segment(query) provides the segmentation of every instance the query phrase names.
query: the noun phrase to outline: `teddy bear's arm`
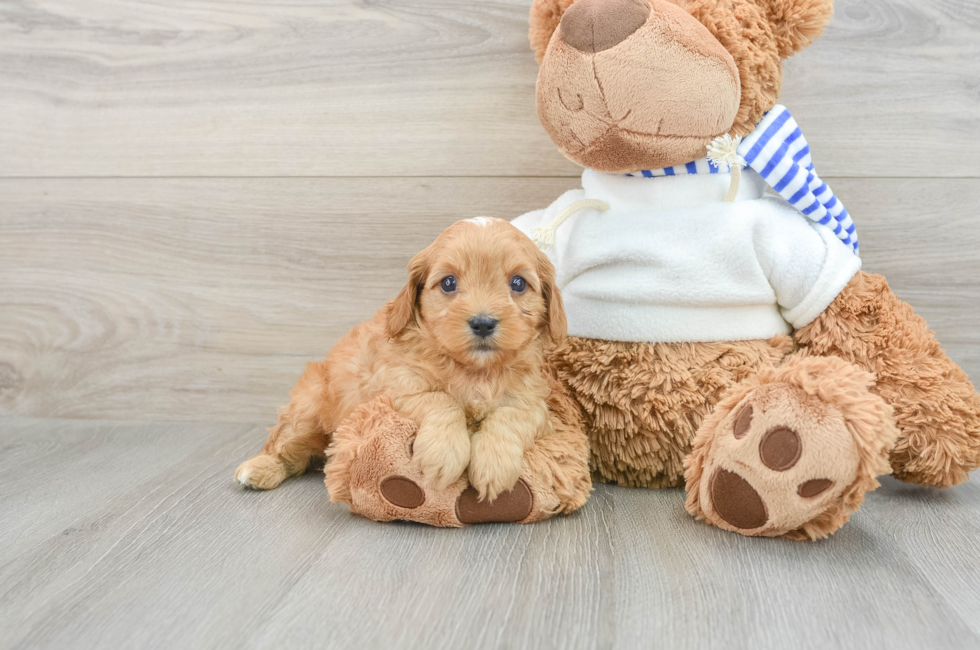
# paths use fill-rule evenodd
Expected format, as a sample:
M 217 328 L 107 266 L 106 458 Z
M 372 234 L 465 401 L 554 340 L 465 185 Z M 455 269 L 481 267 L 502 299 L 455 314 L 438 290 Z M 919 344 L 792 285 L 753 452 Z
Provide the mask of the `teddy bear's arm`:
M 795 331 L 794 338 L 807 354 L 840 357 L 874 373 L 876 377 L 875 391 L 894 408 L 896 421 L 901 433 L 890 459 L 894 474 L 902 480 L 933 486 L 945 487 L 964 482 L 970 472 L 980 464 L 980 398 L 964 371 L 948 357 L 922 317 L 891 291 L 884 277 L 859 271 L 825 310 L 811 322 Z
M 759 210 L 765 212 L 765 218 L 761 219 L 755 233 L 756 252 L 760 266 L 774 292 L 783 317 L 793 328 L 798 329 L 812 322 L 839 294 L 861 267 L 861 261 L 851 248 L 841 242 L 830 228 L 811 222 L 784 201 L 775 197 L 770 197 L 760 202 Z

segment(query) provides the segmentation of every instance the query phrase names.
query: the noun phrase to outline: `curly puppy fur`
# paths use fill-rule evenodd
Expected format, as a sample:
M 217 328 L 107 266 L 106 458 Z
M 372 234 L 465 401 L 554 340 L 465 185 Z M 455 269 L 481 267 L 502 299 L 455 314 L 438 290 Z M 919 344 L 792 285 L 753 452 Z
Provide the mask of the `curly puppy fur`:
M 700 485 L 703 471 L 721 422 L 748 396 L 759 386 L 787 384 L 839 410 L 858 452 L 856 479 L 845 488 L 841 497 L 829 503 L 827 509 L 795 530 L 779 534 L 794 540 L 813 540 L 827 537 L 843 525 L 863 501 L 865 493 L 878 487 L 878 476 L 889 472 L 888 456 L 899 434 L 892 418 L 892 408 L 869 390 L 875 381 L 873 375 L 836 357 L 807 357 L 794 355 L 778 368 L 765 368 L 729 389 L 705 421 L 693 443 L 692 453 L 686 460 L 687 510 L 698 519 L 707 518 L 700 502 Z
M 380 396 L 390 397 L 396 409 L 419 425 L 412 460 L 432 487 L 444 490 L 464 473 L 482 498 L 491 500 L 513 487 L 521 474 L 524 452 L 552 433 L 548 405 L 555 382 L 544 356 L 566 336 L 567 328 L 552 265 L 524 234 L 506 221 L 483 218 L 456 223 L 409 263 L 409 281 L 398 297 L 336 344 L 324 362 L 308 364 L 261 453 L 238 468 L 235 478 L 248 487 L 272 489 L 287 477 L 304 472 L 311 458 L 322 457 L 330 436 L 357 407 Z M 494 319 L 490 330 L 479 333 L 473 318 Z M 452 277 L 451 291 L 443 283 Z

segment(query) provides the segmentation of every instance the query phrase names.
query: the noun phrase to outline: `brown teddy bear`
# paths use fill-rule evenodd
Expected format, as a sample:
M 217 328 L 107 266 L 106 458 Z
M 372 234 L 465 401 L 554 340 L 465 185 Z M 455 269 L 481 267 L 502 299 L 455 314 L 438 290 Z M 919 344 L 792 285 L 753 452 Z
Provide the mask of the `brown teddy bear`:
M 688 511 L 701 520 L 741 534 L 809 539 L 823 538 L 842 526 L 883 472 L 922 485 L 946 487 L 965 481 L 980 462 L 980 399 L 964 372 L 948 358 L 921 317 L 892 293 L 883 277 L 862 272 L 856 228 L 843 205 L 816 173 L 806 140 L 787 109 L 775 104 L 781 88 L 781 62 L 819 36 L 832 13 L 832 0 L 534 0 L 529 37 L 540 67 L 537 85 L 538 114 L 546 130 L 567 158 L 586 168 L 580 189 L 566 193 L 548 208 L 519 217 L 513 223 L 537 240 L 556 266 L 572 337 L 554 353 L 560 378 L 581 407 L 591 446 L 591 464 L 598 478 L 621 485 L 653 488 L 686 485 Z

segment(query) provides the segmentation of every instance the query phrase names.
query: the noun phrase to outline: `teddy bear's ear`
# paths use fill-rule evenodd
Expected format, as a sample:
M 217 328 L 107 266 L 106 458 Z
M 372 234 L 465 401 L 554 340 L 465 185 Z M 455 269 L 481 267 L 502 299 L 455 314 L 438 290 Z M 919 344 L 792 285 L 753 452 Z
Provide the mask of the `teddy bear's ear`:
M 756 0 L 757 4 L 766 12 L 773 30 L 780 56 L 786 58 L 811 44 L 823 31 L 833 13 L 833 0 Z
M 553 34 L 558 26 L 565 11 L 576 0 L 534 0 L 530 12 L 530 21 L 529 36 L 531 47 L 535 54 L 536 61 L 540 64 Z

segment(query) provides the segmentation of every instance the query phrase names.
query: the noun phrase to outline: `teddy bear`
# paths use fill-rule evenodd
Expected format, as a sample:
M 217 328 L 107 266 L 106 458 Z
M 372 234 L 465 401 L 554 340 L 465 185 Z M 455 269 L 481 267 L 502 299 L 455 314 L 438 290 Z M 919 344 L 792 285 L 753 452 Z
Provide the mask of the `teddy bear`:
M 539 243 L 554 263 L 566 308 L 570 336 L 552 358 L 561 380 L 580 408 L 591 448 L 590 463 L 596 479 L 636 488 L 686 487 L 689 514 L 721 528 L 745 535 L 815 540 L 839 530 L 885 473 L 924 486 L 948 487 L 963 482 L 980 463 L 980 398 L 964 372 L 948 357 L 922 318 L 891 291 L 884 277 L 862 271 L 856 224 L 830 187 L 817 174 L 806 138 L 787 108 L 777 104 L 782 78 L 781 61 L 809 45 L 823 30 L 834 10 L 831 0 L 533 0 L 529 41 L 540 65 L 536 87 L 538 118 L 565 157 L 584 168 L 581 188 L 567 192 L 547 208 L 520 216 L 512 222 Z

